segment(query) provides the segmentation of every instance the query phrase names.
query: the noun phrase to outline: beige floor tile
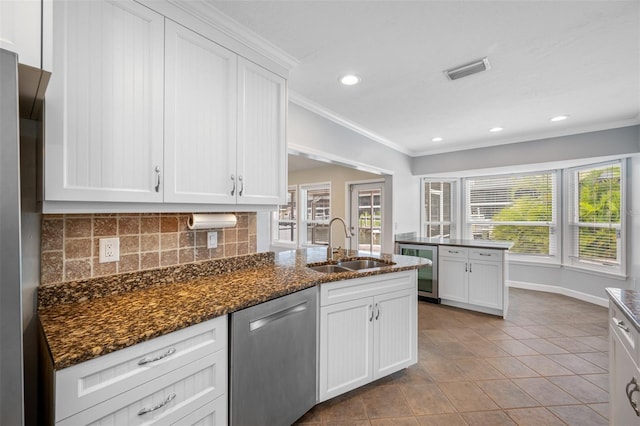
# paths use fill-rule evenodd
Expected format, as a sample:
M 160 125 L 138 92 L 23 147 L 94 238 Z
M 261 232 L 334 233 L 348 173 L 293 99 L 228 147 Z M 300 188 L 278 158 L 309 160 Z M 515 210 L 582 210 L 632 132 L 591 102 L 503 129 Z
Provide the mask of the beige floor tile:
M 389 386 L 381 386 L 373 388 L 362 394 L 362 398 L 369 419 L 388 417 L 402 417 L 413 416 L 413 412 L 399 387 L 395 385 Z
M 462 416 L 469 426 L 515 426 L 516 424 L 509 417 L 509 416 L 502 411 L 491 411 L 487 412 L 481 412 L 463 413 Z
M 415 417 L 405 417 L 403 418 L 393 418 L 375 419 L 371 419 L 370 422 L 372 426 L 418 426 L 419 424 Z
M 467 423 L 465 422 L 460 414 L 455 413 L 453 414 L 444 414 L 425 416 L 421 416 L 417 417 L 418 423 L 422 426 L 467 426 Z
M 513 356 L 538 355 L 538 352 L 521 342 L 517 340 L 499 340 L 494 342 L 496 345 L 508 353 Z
M 584 403 L 602 403 L 608 401 L 608 393 L 599 387 L 579 376 L 560 376 L 556 377 L 549 377 L 549 382 L 550 381 L 575 397 L 575 398 Z
M 547 378 L 538 378 L 512 379 L 513 382 L 539 402 L 542 406 L 556 405 L 579 404 L 580 402 L 572 396 L 546 379 Z
M 601 336 L 582 336 L 580 337 L 575 337 L 575 341 L 576 340 L 589 346 L 593 348 L 598 351 L 604 352 L 608 351 L 609 345 L 608 338 Z
M 488 340 L 476 341 L 463 342 L 467 349 L 472 352 L 476 356 L 481 358 L 498 357 L 505 357 L 510 355 L 491 341 Z
M 560 333 L 546 326 L 525 326 L 524 329 L 542 338 L 547 338 L 558 337 L 562 336 Z
M 441 383 L 438 385 L 447 397 L 453 404 L 459 412 L 467 412 L 489 410 L 495 410 L 499 408 L 474 382 L 449 382 L 447 383 Z
M 329 421 L 322 424 L 324 426 L 371 426 L 371 422 L 368 420 L 354 420 L 352 421 Z
M 487 358 L 486 361 L 508 378 L 536 377 L 540 375 L 528 367 L 516 358 L 512 357 L 500 357 L 498 358 Z
M 609 412 L 608 414 L 609 408 L 609 404 L 607 403 L 598 403 L 594 404 L 588 404 L 588 406 L 599 414 L 606 419 L 610 418 L 609 417 Z
M 575 353 L 596 352 L 597 350 L 590 346 L 578 340 L 574 337 L 557 337 L 553 338 L 548 338 L 547 340 L 552 343 L 562 348 L 571 353 Z
M 547 357 L 575 373 L 576 374 L 595 374 L 606 373 L 606 370 L 605 370 L 586 360 L 574 354 L 563 354 L 559 355 L 549 355 Z
M 456 410 L 449 400 L 436 384 L 428 384 L 415 386 L 407 385 L 401 385 L 400 387 L 409 405 L 416 416 L 438 414 L 455 413 Z
M 523 340 L 519 340 L 523 343 L 533 349 L 540 354 L 566 354 L 569 352 L 557 345 L 556 345 L 545 339 L 527 339 Z
M 393 384 L 404 385 L 419 385 L 430 384 L 435 382 L 422 365 L 418 363 L 406 369 L 401 370 L 391 375 Z
M 463 381 L 468 380 L 468 378 L 461 369 L 451 362 L 451 360 L 426 360 L 419 363 L 433 379 L 434 381 L 439 382 Z
M 477 380 L 500 379 L 505 378 L 502 374 L 484 359 L 472 358 L 457 359 L 454 362 L 464 373 L 468 377 L 472 380 Z
M 574 405 L 570 406 L 562 406 L 548 407 L 549 410 L 570 426 L 604 426 L 608 424 L 607 420 L 601 416 L 599 414 L 589 407 L 584 405 Z
M 524 391 L 509 380 L 505 379 L 506 380 L 499 380 L 477 381 L 476 384 L 497 404 L 503 409 L 514 408 L 533 407 L 541 405 L 536 400 L 532 398 Z
M 519 426 L 562 426 L 566 424 L 544 407 L 535 407 L 533 408 L 523 408 L 507 410 L 506 412 L 511 419 Z
M 605 374 L 594 374 L 582 375 L 583 378 L 594 384 L 604 390 L 608 392 L 609 390 L 609 374 L 607 373 Z
M 364 420 L 368 420 L 368 418 L 365 406 L 361 396 L 349 397 L 347 393 L 347 397 L 342 396 L 334 398 L 321 404 L 322 415 L 323 421 L 343 421 Z
M 522 327 L 517 326 L 515 327 L 506 327 L 501 330 L 515 339 L 536 339 L 540 337 L 533 333 Z
M 536 355 L 532 356 L 521 356 L 516 358 L 519 360 L 542 376 L 549 376 L 570 375 L 575 374 L 554 361 L 543 355 Z
M 602 352 L 591 352 L 589 353 L 578 353 L 577 356 L 590 362 L 596 365 L 606 371 L 608 371 L 609 367 L 609 362 L 608 353 Z

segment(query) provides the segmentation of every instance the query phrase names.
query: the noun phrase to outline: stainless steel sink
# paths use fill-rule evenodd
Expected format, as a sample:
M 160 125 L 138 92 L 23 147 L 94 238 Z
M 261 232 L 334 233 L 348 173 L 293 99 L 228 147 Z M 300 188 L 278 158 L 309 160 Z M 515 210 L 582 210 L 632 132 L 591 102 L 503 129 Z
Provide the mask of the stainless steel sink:
M 308 266 L 309 268 L 319 272 L 326 273 L 352 272 L 353 272 L 353 269 L 349 269 L 344 267 L 332 264 L 326 264 L 328 265 Z
M 372 268 L 389 266 L 393 265 L 392 263 L 370 259 L 358 259 L 356 260 L 342 261 L 337 263 L 337 267 L 338 266 L 354 270 L 367 269 Z
M 395 265 L 395 263 L 372 258 L 366 258 L 362 259 L 344 260 L 339 260 L 334 263 L 317 265 L 309 264 L 307 267 L 316 271 L 324 273 L 329 273 L 350 272 L 373 268 L 384 267 Z

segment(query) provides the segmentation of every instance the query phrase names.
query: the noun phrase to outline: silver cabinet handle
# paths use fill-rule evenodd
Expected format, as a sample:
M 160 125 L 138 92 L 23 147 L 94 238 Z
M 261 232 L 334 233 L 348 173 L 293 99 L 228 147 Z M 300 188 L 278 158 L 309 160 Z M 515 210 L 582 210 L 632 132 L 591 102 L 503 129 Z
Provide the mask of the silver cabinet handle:
M 240 190 L 238 195 L 241 196 L 243 195 L 244 185 L 244 183 L 242 175 L 239 175 L 238 177 L 240 184 Z
M 161 174 L 160 172 L 161 170 L 159 166 L 156 166 L 155 169 L 156 176 L 157 180 L 156 181 L 155 192 L 159 192 L 161 180 Z
M 175 393 L 171 393 L 165 400 L 155 406 L 154 406 L 150 408 L 142 408 L 137 414 L 140 416 L 157 410 L 163 407 L 177 397 Z
M 370 314 L 369 321 L 372 322 L 373 320 L 374 314 L 372 305 L 369 305 Z
M 380 316 L 380 310 L 379 305 L 377 302 L 375 305 L 376 314 L 375 319 L 378 320 Z
M 634 410 L 636 414 L 636 416 L 640 416 L 640 410 L 638 407 L 638 402 L 634 400 L 633 400 L 632 396 L 634 392 L 640 391 L 640 388 L 639 388 L 635 377 L 632 377 L 631 381 L 626 385 L 626 389 L 625 389 L 629 402 L 631 406 Z
M 469 263 L 469 271 L 471 274 L 472 270 L 472 263 Z
M 231 174 L 231 178 L 233 185 L 230 195 L 233 196 L 235 193 L 236 188 L 235 175 L 233 174 Z
M 447 251 L 451 254 L 458 254 L 459 252 L 460 251 L 449 250 Z
M 465 262 L 465 272 L 468 272 L 468 264 L 469 263 Z
M 484 253 L 479 252 L 478 254 L 481 256 L 486 256 L 490 257 L 492 255 L 489 253 L 490 254 Z
M 620 321 L 618 321 L 617 324 L 618 327 L 626 332 L 629 332 L 629 329 L 622 320 Z
M 144 357 L 144 358 L 138 361 L 138 365 L 143 365 L 161 360 L 175 353 L 176 349 L 172 347 L 172 348 L 169 349 L 164 353 L 155 357 L 155 358 Z
M 272 322 L 285 317 L 292 314 L 299 312 L 305 311 L 307 308 L 307 302 L 305 301 L 299 304 L 268 315 L 250 322 L 249 327 L 250 331 L 254 331 L 267 325 Z

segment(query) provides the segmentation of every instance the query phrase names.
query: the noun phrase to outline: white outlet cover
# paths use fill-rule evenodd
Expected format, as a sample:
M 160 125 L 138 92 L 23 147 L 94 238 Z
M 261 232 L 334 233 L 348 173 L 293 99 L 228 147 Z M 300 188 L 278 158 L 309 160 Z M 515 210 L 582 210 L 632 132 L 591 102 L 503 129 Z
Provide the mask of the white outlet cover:
M 211 249 L 212 248 L 217 248 L 218 243 L 217 236 L 217 231 L 207 232 L 207 248 Z
M 99 263 L 115 262 L 120 260 L 119 251 L 119 238 L 103 238 L 99 240 Z

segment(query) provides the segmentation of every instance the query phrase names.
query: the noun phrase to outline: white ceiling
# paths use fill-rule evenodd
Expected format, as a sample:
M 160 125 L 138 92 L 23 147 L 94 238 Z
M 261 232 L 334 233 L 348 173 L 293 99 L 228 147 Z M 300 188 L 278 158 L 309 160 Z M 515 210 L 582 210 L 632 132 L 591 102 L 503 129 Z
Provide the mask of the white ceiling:
M 378 140 L 411 156 L 508 143 L 640 123 L 640 1 L 590 1 L 568 0 L 544 1 L 419 1 L 281 1 L 208 1 L 219 10 L 299 61 L 290 73 L 289 90 L 299 102 L 317 105 L 377 136 Z M 449 81 L 442 71 L 483 57 L 488 56 L 492 69 L 457 81 Z M 345 72 L 355 72 L 363 78 L 361 84 L 351 87 L 341 86 L 336 79 Z M 571 115 L 567 121 L 551 123 L 549 118 L 562 114 Z M 497 126 L 505 128 L 502 133 L 489 133 L 488 129 Z M 431 142 L 435 136 L 443 137 L 443 142 Z

